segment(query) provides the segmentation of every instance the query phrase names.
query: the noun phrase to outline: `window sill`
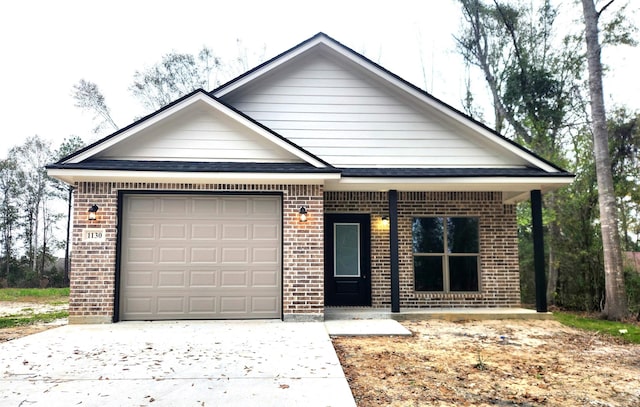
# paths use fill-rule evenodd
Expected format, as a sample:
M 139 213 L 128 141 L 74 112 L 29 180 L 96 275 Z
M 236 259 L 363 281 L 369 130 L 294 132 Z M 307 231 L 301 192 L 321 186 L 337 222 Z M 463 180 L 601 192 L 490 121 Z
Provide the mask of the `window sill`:
M 485 294 L 479 291 L 475 292 L 428 292 L 414 291 L 414 295 L 419 298 L 464 298 L 481 298 Z

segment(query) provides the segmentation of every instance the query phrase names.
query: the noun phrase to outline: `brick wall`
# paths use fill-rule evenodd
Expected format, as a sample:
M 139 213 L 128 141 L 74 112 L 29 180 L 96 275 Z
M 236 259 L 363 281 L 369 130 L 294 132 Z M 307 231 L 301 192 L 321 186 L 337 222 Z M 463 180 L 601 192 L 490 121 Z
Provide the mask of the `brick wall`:
M 69 323 L 107 323 L 113 321 L 114 313 L 116 264 L 116 235 L 118 191 L 156 190 L 160 192 L 171 191 L 206 191 L 281 192 L 283 196 L 283 315 L 285 320 L 323 320 L 324 311 L 323 268 L 323 209 L 322 186 L 286 185 L 189 184 L 175 183 L 104 183 L 82 182 L 75 185 L 71 267 L 70 273 L 71 287 L 69 310 Z M 105 229 L 105 242 L 87 242 L 82 239 L 84 229 Z M 93 204 L 99 205 L 96 222 L 87 221 L 87 210 Z M 308 221 L 304 223 L 299 222 L 298 211 L 302 205 L 308 209 Z
M 400 307 L 512 307 L 520 305 L 519 267 L 515 206 L 502 204 L 502 194 L 497 192 L 399 192 L 398 201 Z M 418 216 L 470 216 L 479 218 L 480 228 L 480 293 L 419 293 L 414 291 L 411 225 L 412 218 Z M 330 213 L 370 213 L 372 217 L 372 306 L 390 308 L 390 272 L 388 250 L 389 245 L 388 228 L 380 227 L 380 218 L 388 214 L 387 192 L 325 192 L 325 212 Z

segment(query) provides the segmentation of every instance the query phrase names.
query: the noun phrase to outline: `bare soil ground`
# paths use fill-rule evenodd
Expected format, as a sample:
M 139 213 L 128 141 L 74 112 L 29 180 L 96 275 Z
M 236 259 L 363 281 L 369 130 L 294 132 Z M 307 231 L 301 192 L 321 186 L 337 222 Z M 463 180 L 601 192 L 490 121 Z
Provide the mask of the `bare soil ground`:
M 431 320 L 402 323 L 414 334 L 410 337 L 335 337 L 333 341 L 358 406 L 541 406 L 640 406 L 640 346 L 623 343 L 613 338 L 569 328 L 554 321 L 472 321 L 458 323 Z
M 32 301 L 26 302 L 10 302 L 4 301 L 0 302 L 0 317 L 5 316 L 23 315 L 27 316 L 39 313 L 44 313 L 64 310 L 68 310 L 68 304 L 53 305 L 37 301 L 37 299 L 32 299 Z M 63 325 L 67 323 L 67 318 L 53 321 L 49 323 L 37 323 L 6 328 L 0 328 L 0 343 L 43 331 L 58 326 Z

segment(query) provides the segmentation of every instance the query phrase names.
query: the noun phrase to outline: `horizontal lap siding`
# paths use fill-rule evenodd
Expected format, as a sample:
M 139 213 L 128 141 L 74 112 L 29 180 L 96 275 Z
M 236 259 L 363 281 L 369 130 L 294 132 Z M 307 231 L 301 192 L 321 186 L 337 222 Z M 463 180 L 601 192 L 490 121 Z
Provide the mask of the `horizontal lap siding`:
M 141 132 L 133 139 L 124 141 L 100 154 L 99 157 L 105 159 L 188 161 L 209 162 L 213 161 L 234 162 L 293 162 L 300 161 L 281 148 L 222 114 L 213 110 L 209 105 L 205 110 L 197 107 L 190 107 L 191 111 L 179 113 L 170 124 L 153 126 Z
M 434 112 L 428 112 L 377 82 L 365 76 L 353 67 L 322 54 L 308 56 L 237 95 L 232 94 L 225 96 L 223 100 L 314 154 L 337 166 L 347 167 L 352 166 L 381 165 L 399 167 L 432 166 L 502 166 L 519 164 L 516 159 L 509 159 L 488 149 L 481 144 L 463 135 Z

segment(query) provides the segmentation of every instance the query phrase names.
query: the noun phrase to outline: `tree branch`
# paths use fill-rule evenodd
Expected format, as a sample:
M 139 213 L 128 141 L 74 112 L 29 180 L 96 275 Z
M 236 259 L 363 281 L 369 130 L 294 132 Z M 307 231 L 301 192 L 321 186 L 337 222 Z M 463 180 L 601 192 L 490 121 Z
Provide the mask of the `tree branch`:
M 596 19 L 599 20 L 600 15 L 616 0 L 610 0 L 609 2 L 602 7 L 600 11 L 596 12 Z

